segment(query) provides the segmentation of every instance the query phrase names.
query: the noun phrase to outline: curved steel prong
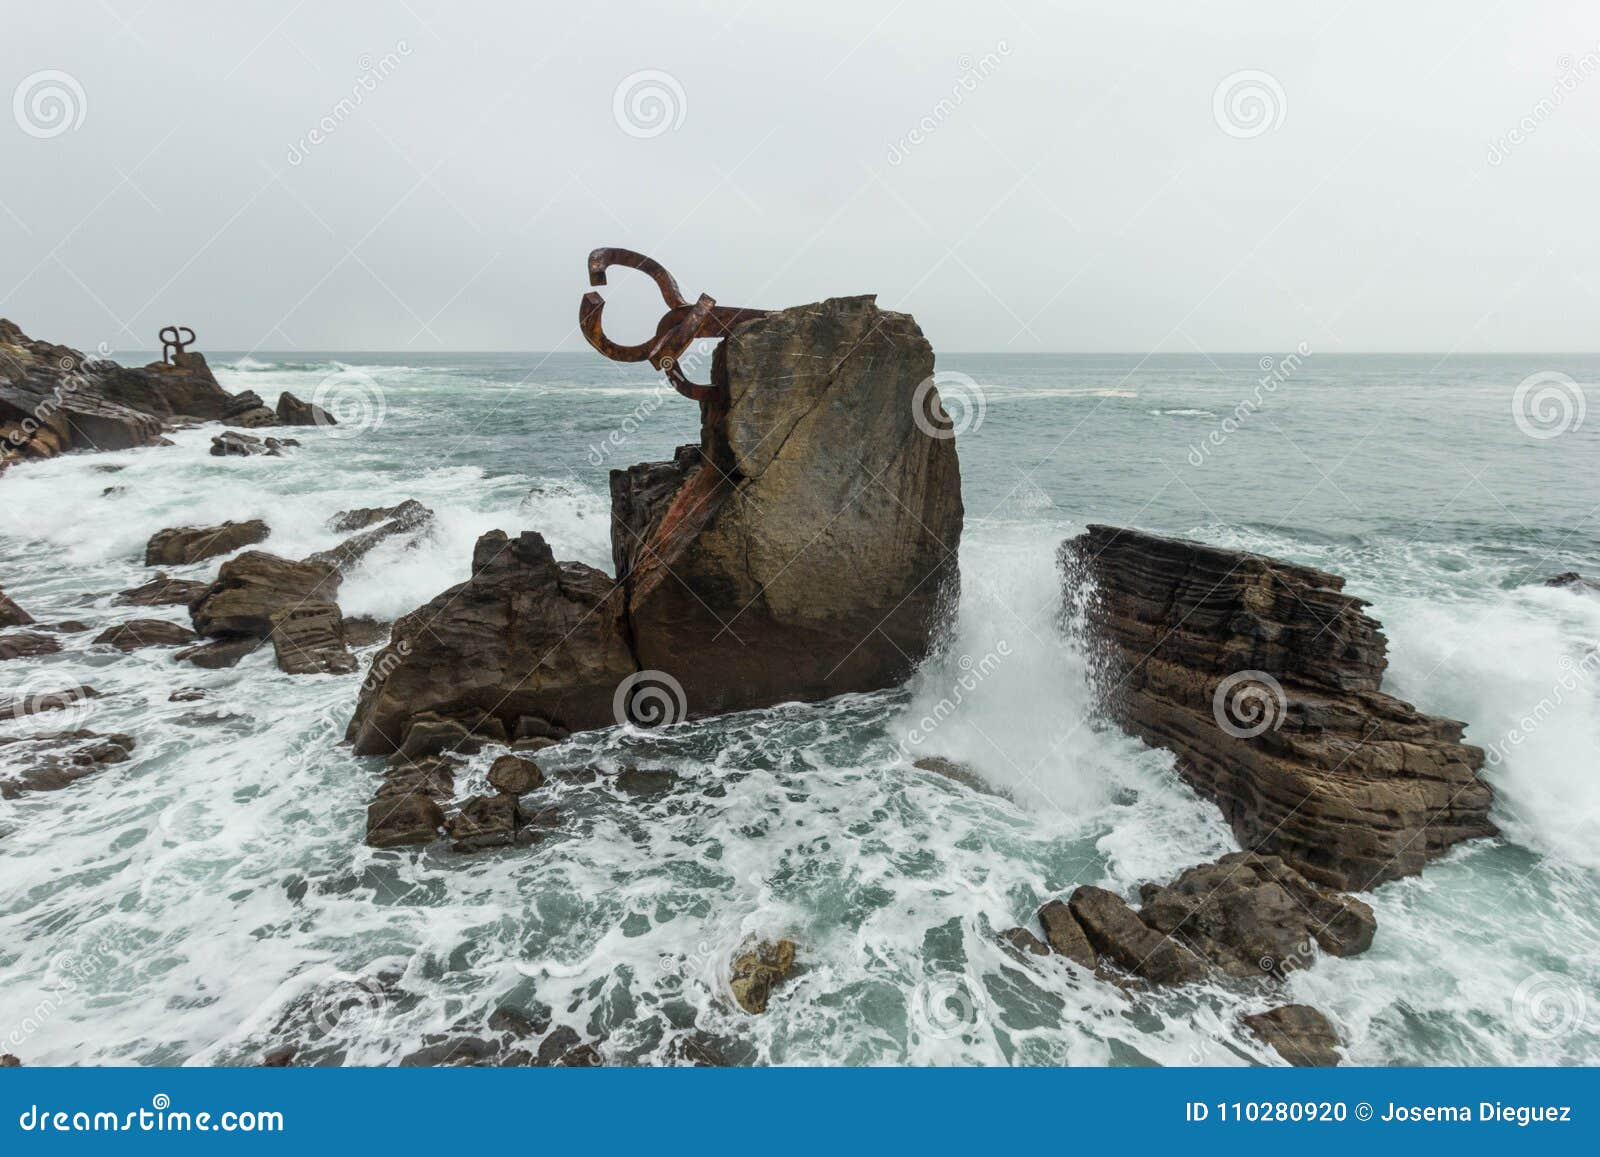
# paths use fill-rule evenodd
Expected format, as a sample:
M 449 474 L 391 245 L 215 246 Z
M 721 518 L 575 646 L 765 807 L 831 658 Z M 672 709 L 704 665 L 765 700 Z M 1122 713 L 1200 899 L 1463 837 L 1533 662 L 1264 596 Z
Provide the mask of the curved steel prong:
M 618 265 L 635 269 L 646 274 L 655 282 L 667 306 L 671 309 L 684 307 L 687 302 L 675 280 L 665 268 L 653 259 L 634 251 L 618 247 L 602 247 L 592 251 L 588 259 L 588 268 L 591 287 L 607 285 L 606 271 L 610 266 Z
M 629 346 L 620 345 L 607 338 L 603 331 L 602 318 L 605 301 L 598 293 L 592 291 L 585 294 L 580 302 L 579 326 L 586 339 L 596 350 L 612 360 L 634 362 L 647 360 L 655 344 L 655 339 Z

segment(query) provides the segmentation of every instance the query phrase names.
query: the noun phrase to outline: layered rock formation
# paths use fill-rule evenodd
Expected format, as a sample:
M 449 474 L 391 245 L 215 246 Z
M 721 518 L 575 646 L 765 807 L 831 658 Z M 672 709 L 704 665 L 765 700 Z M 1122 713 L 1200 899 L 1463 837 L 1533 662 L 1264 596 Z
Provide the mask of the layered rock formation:
M 1423 714 L 1380 690 L 1387 642 L 1362 600 L 1343 593 L 1343 580 L 1325 572 L 1243 552 L 1097 525 L 1061 548 L 1069 586 L 1089 589 L 1084 623 L 1099 664 L 1099 689 L 1105 710 L 1129 731 L 1176 754 L 1179 771 L 1201 792 L 1218 803 L 1244 848 L 1280 855 L 1309 878 L 1342 889 L 1364 889 L 1413 872 L 1460 840 L 1495 834 L 1488 817 L 1491 789 L 1477 776 L 1484 752 L 1462 742 L 1463 724 Z
M 189 607 L 197 633 L 217 639 L 265 639 L 271 635 L 274 615 L 313 603 L 331 600 L 341 583 L 337 570 L 323 563 L 285 559 L 253 549 L 223 563 L 216 579 Z
M 869 296 L 789 309 L 739 326 L 717 350 L 712 378 L 726 388 L 702 406 L 702 444 L 681 449 L 673 461 L 612 472 L 613 552 L 618 579 L 577 563 L 557 563 L 540 535 L 487 534 L 476 546 L 472 578 L 395 624 L 391 644 L 376 655 L 348 733 L 360 754 L 440 748 L 407 739 L 415 721 L 432 735 L 444 720 L 489 737 L 538 739 L 530 719 L 564 733 L 634 719 L 653 722 L 891 686 L 905 677 L 928 650 L 954 595 L 962 510 L 956 450 L 931 383 L 933 352 L 910 316 L 879 310 Z
M 216 556 L 233 552 L 243 546 L 259 544 L 269 536 L 270 530 L 264 521 L 256 519 L 243 522 L 228 521 L 213 527 L 194 527 L 170 528 L 159 531 L 147 541 L 144 565 L 153 566 L 192 564 Z
M 125 367 L 104 359 L 92 359 L 71 348 L 29 338 L 15 324 L 0 318 L 0 468 L 32 458 L 49 457 L 71 450 L 94 449 L 113 450 L 153 444 L 159 440 L 165 423 L 181 418 L 212 420 L 222 418 L 233 398 L 217 384 L 201 353 L 180 354 L 174 366 L 158 362 L 141 368 Z

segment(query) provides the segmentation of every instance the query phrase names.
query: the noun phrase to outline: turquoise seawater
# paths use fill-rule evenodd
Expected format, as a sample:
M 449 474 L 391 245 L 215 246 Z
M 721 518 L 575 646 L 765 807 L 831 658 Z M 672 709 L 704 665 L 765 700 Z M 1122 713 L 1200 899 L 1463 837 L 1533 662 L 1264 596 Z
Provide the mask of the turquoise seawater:
M 579 737 L 540 758 L 551 767 L 667 766 L 679 774 L 671 791 L 641 798 L 568 783 L 547 789 L 564 821 L 542 845 L 469 857 L 365 848 L 364 812 L 381 765 L 338 746 L 360 676 L 283 676 L 263 653 L 226 672 L 197 672 L 158 650 L 102 655 L 76 634 L 59 655 L 4 663 L 0 692 L 91 683 L 102 692 L 72 722 L 137 738 L 135 758 L 62 792 L 0 802 L 0 1049 L 41 1064 L 251 1063 L 276 1043 L 300 1043 L 305 1061 L 390 1064 L 440 1035 L 480 1035 L 489 1012 L 507 1005 L 573 1028 L 620 1064 L 660 1061 L 671 1035 L 693 1027 L 746 1063 L 1073 1064 L 1280 1063 L 1237 1026 L 1238 1014 L 1299 1000 L 1330 1014 L 1353 1061 L 1374 1064 L 1597 1063 L 1600 1048 L 1600 699 L 1587 658 L 1600 643 L 1600 596 L 1540 585 L 1562 570 L 1600 575 L 1600 412 L 1600 357 L 1584 356 L 1342 356 L 1284 351 L 1257 356 L 941 356 L 939 386 L 958 428 L 967 526 L 960 552 L 964 591 L 950 647 L 901 689 L 643 731 L 619 729 Z M 1090 521 L 1138 526 L 1333 569 L 1372 604 L 1390 639 L 1389 690 L 1429 711 L 1466 720 L 1469 740 L 1491 748 L 1501 839 L 1461 846 L 1422 875 L 1377 889 L 1378 940 L 1363 957 L 1318 960 L 1282 985 L 1125 996 L 1055 960 L 1019 964 L 993 937 L 1080 882 L 1131 890 L 1237 846 L 1215 808 L 1182 785 L 1169 759 L 1096 719 L 1082 656 L 1063 634 L 1055 547 Z M 592 355 L 268 354 L 211 356 L 227 387 L 327 399 L 345 424 L 292 432 L 303 445 L 287 458 L 213 459 L 206 428 L 177 433 L 177 445 L 35 463 L 0 478 L 0 585 L 40 621 L 185 617 L 183 610 L 113 607 L 114 593 L 145 579 L 142 545 L 159 528 L 261 516 L 273 529 L 265 548 L 294 558 L 337 541 L 326 520 L 338 510 L 417 498 L 438 513 L 430 536 L 373 552 L 340 591 L 346 614 L 402 615 L 467 576 L 472 543 L 485 530 L 540 530 L 562 556 L 610 569 L 607 472 L 697 439 L 698 411 L 648 374 Z M 730 955 L 749 937 L 794 938 L 802 969 L 760 1018 L 743 1015 L 721 996 Z M 995 790 L 981 793 L 910 766 L 924 753 L 965 761 Z M 905 737 L 975 667 L 985 672 L 953 712 L 907 751 Z M 488 751 L 459 780 L 463 794 L 481 788 Z M 202 702 L 168 702 L 177 686 L 205 687 Z M 41 729 L 36 720 L 0 722 L 0 735 Z M 215 562 L 172 572 L 205 578 Z

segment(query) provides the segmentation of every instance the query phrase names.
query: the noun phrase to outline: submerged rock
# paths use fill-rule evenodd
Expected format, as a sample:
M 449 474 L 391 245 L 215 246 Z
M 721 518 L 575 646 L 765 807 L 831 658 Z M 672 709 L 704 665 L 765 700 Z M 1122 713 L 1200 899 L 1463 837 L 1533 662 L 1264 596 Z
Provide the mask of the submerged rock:
M 105 734 L 80 729 L 70 731 L 46 732 L 24 737 L 0 737 L 0 797 L 11 799 L 28 792 L 61 790 L 109 765 L 128 760 L 136 743 L 129 735 Z
M 420 714 L 456 720 L 473 732 L 488 735 L 490 723 L 504 738 L 524 716 L 539 716 L 572 731 L 614 723 L 613 699 L 617 686 L 635 670 L 613 585 L 603 573 L 575 562 L 558 563 L 542 536 L 530 531 L 513 540 L 497 530 L 478 539 L 471 578 L 394 623 L 391 643 L 375 654 L 347 734 L 359 755 L 394 752 L 407 737 L 411 720 Z
M 217 526 L 172 528 L 159 531 L 148 540 L 145 553 L 145 566 L 187 565 L 232 552 L 244 546 L 257 544 L 269 537 L 270 531 L 264 520 L 256 519 L 243 522 L 225 522 Z
M 376 849 L 430 843 L 437 839 L 445 821 L 443 810 L 431 795 L 416 789 L 377 797 L 368 807 L 366 843 Z
M 763 941 L 736 956 L 732 963 L 729 987 L 733 998 L 744 1011 L 751 1014 L 758 1014 L 766 1010 L 773 989 L 789 977 L 795 964 L 796 946 L 792 940 L 781 939 L 774 942 Z
M 220 669 L 232 667 L 263 644 L 262 640 L 253 638 L 223 639 L 178 651 L 172 656 L 175 660 L 188 662 L 205 669 Z
M 1340 1043 L 1336 1030 L 1324 1014 L 1311 1006 L 1291 1004 L 1278 1007 L 1263 1013 L 1243 1016 L 1241 1020 L 1254 1034 L 1292 1065 L 1306 1067 L 1330 1067 L 1338 1065 L 1342 1059 L 1338 1050 Z
M 206 592 L 211 584 L 205 582 L 173 579 L 164 572 L 159 572 L 154 578 L 143 584 L 120 592 L 113 601 L 120 605 L 148 606 L 187 605 Z
M 518 796 L 539 788 L 543 783 L 543 775 L 536 762 L 513 755 L 506 755 L 495 760 L 488 773 L 488 781 L 496 790 L 514 796 Z
M 640 669 L 667 672 L 682 686 L 690 714 L 709 714 L 887 687 L 900 682 L 927 652 L 954 601 L 963 514 L 956 447 L 937 401 L 932 350 L 911 316 L 880 310 L 867 295 L 792 308 L 741 325 L 717 348 L 713 378 L 726 382 L 725 396 L 703 403 L 701 445 L 682 449 L 673 462 L 612 471 L 613 550 Z
M 1462 742 L 1463 724 L 1418 712 L 1380 690 L 1387 645 L 1378 623 L 1363 612 L 1364 602 L 1342 592 L 1343 580 L 1325 572 L 1256 555 L 1095 524 L 1061 549 L 1069 585 L 1090 590 L 1084 623 L 1098 655 L 1107 711 L 1130 732 L 1176 753 L 1178 769 L 1196 789 L 1218 803 L 1242 846 L 1281 856 L 1310 879 L 1344 890 L 1363 889 L 1410 874 L 1459 841 L 1496 834 L 1488 815 L 1492 791 L 1478 776 L 1484 751 Z
M 195 642 L 198 636 L 187 627 L 166 620 L 152 619 L 136 619 L 110 627 L 94 638 L 92 643 L 109 645 L 124 653 L 150 646 L 181 646 Z
M 49 692 L 38 692 L 0 696 L 0 721 L 11 719 L 20 719 L 27 716 L 67 708 L 87 699 L 100 698 L 100 693 L 90 686 L 82 685 Z
M 57 653 L 61 650 L 61 644 L 53 635 L 34 631 L 10 631 L 0 635 L 0 660 L 33 657 Z
M 1544 586 L 1571 590 L 1577 592 L 1593 594 L 1600 593 L 1600 581 L 1586 577 L 1576 572 L 1563 572 L 1544 581 Z

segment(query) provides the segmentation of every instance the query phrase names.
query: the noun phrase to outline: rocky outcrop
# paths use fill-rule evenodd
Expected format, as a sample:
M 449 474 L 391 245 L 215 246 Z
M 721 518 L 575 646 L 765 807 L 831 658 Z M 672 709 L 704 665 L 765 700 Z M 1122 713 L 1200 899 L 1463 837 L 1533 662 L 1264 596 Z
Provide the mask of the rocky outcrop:
M 1180 774 L 1218 804 L 1244 848 L 1280 855 L 1308 878 L 1344 890 L 1360 890 L 1412 873 L 1459 841 L 1495 834 L 1488 817 L 1491 789 L 1477 776 L 1484 752 L 1462 742 L 1463 724 L 1423 714 L 1380 690 L 1387 645 L 1379 625 L 1336 575 L 1252 554 L 1096 524 L 1061 549 L 1069 586 L 1088 593 L 1084 618 L 1104 709 L 1131 732 L 1175 753 Z
M 212 638 L 265 639 L 271 634 L 274 614 L 310 603 L 331 601 L 341 583 L 337 570 L 318 562 L 288 560 L 261 551 L 248 551 L 222 564 L 217 577 L 208 590 L 189 607 L 196 631 Z
M 95 644 L 105 644 L 125 653 L 151 646 L 181 646 L 196 642 L 197 635 L 187 627 L 166 620 L 152 619 L 136 619 L 108 628 L 91 641 Z
M 258 638 L 226 638 L 177 651 L 173 656 L 175 660 L 188 662 L 205 669 L 217 669 L 230 668 L 264 644 Z
M 911 316 L 879 310 L 872 297 L 854 297 L 784 310 L 740 326 L 717 348 L 712 377 L 726 388 L 702 406 L 702 444 L 679 451 L 675 461 L 612 472 L 613 544 L 639 667 L 670 673 L 684 689 L 690 714 L 708 714 L 887 687 L 901 681 L 927 652 L 954 598 L 957 550 L 963 518 L 956 448 L 939 423 L 948 425 L 932 388 L 933 352 Z
M 1169 885 L 1145 884 L 1141 890 L 1142 906 L 1137 910 L 1115 893 L 1092 885 L 1076 888 L 1067 901 L 1051 900 L 1037 914 L 1050 949 L 1089 969 L 1135 977 L 1156 985 L 1191 984 L 1218 975 L 1245 981 L 1279 977 L 1312 964 L 1320 952 L 1338 956 L 1356 955 L 1370 947 L 1377 926 L 1371 908 L 1362 901 L 1315 886 L 1278 857 L 1241 852 L 1187 870 Z
M 34 623 L 34 619 L 0 589 L 0 628 L 28 625 Z
M 1291 1065 L 1306 1067 L 1331 1067 L 1340 1064 L 1339 1035 L 1326 1016 L 1312 1006 L 1291 1004 L 1241 1018 L 1243 1024 Z
M 271 637 L 278 667 L 289 674 L 327 673 L 346 674 L 355 671 L 359 665 L 345 642 L 340 611 L 336 604 L 326 601 L 310 601 L 277 611 L 271 615 Z
M 12 323 L 0 318 L 0 470 L 13 463 L 78 450 L 116 450 L 159 443 L 164 424 L 184 417 L 206 420 L 221 418 L 233 399 L 216 382 L 202 354 L 180 354 L 175 365 L 157 363 L 140 368 L 125 367 L 103 358 L 88 358 L 75 349 L 30 338 Z
M 13 799 L 27 792 L 61 790 L 109 765 L 126 761 L 135 747 L 135 741 L 127 735 L 98 733 L 86 730 L 41 733 L 22 737 L 0 737 L 0 798 Z
M 171 566 L 192 564 L 213 557 L 230 553 L 244 546 L 257 544 L 269 537 L 270 531 L 265 521 L 256 519 L 243 522 L 228 522 L 212 527 L 189 527 L 162 529 L 149 539 L 145 553 L 145 566 Z
M 381 543 L 396 536 L 409 535 L 414 537 L 431 525 L 435 512 L 416 501 L 409 499 L 393 507 L 364 509 L 342 512 L 332 520 L 331 528 L 339 532 L 360 531 L 333 548 L 315 553 L 309 557 L 343 571 L 351 567 Z
M 635 670 L 614 585 L 602 572 L 575 562 L 557 562 L 542 536 L 529 531 L 512 540 L 497 530 L 481 537 L 475 547 L 471 578 L 394 623 L 391 643 L 375 654 L 347 734 L 358 754 L 388 753 L 402 747 L 414 718 L 427 715 L 451 719 L 470 731 L 501 737 L 515 735 L 522 716 L 537 716 L 569 731 L 613 724 L 613 699 L 618 685 Z
M 914 321 L 860 296 L 782 311 L 740 325 L 718 349 L 711 376 L 724 388 L 702 406 L 702 443 L 681 449 L 672 461 L 612 472 L 612 542 L 618 581 L 578 563 L 557 563 L 540 535 L 491 533 L 477 543 L 472 578 L 395 624 L 389 645 L 375 655 L 348 733 L 358 753 L 439 751 L 449 724 L 488 738 L 500 733 L 531 749 L 572 732 L 630 720 L 651 726 L 697 715 L 886 687 L 904 678 L 930 649 L 954 598 L 962 510 L 956 450 L 932 383 L 933 353 Z M 373 537 L 423 526 L 427 508 L 408 504 L 345 513 L 335 527 L 362 533 L 318 559 L 339 565 Z
M 285 391 L 280 394 L 275 411 L 278 425 L 289 426 L 328 426 L 336 424 L 334 418 L 321 407 L 311 402 L 304 402 L 291 393 Z

